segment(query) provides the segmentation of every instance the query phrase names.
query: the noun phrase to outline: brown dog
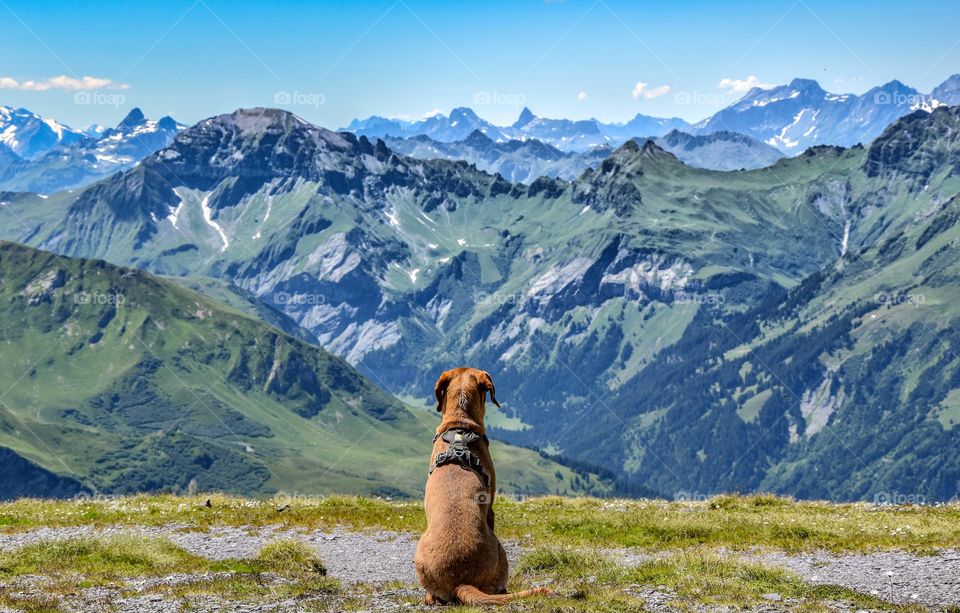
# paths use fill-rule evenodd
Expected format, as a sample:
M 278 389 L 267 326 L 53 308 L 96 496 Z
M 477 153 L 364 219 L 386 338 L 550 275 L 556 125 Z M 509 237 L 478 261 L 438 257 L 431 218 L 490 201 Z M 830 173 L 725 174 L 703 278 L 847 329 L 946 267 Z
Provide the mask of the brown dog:
M 547 588 L 540 588 L 507 594 L 508 565 L 505 551 L 494 533 L 493 501 L 495 489 L 495 474 L 484 426 L 486 393 L 490 393 L 491 401 L 498 406 L 494 384 L 489 374 L 475 368 L 457 368 L 443 373 L 436 384 L 437 410 L 442 414 L 431 456 L 431 472 L 425 490 L 425 508 L 428 527 L 418 543 L 415 560 L 416 572 L 421 585 L 427 590 L 426 605 L 461 602 L 467 605 L 503 604 L 515 598 L 552 593 Z

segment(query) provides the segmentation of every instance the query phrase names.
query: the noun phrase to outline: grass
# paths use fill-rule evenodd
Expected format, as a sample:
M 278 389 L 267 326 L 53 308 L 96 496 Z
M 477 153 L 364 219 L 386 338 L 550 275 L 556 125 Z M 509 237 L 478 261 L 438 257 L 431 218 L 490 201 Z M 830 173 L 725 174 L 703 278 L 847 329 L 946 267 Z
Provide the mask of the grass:
M 105 538 L 77 538 L 43 541 L 0 553 L 0 583 L 26 576 L 45 576 L 42 594 L 17 594 L 5 586 L 0 591 L 0 605 L 33 613 L 61 611 L 64 605 L 59 598 L 70 596 L 87 587 L 100 586 L 113 588 L 128 596 L 139 593 L 124 587 L 124 579 L 163 576 L 172 573 L 197 575 L 195 580 L 170 584 L 159 583 L 145 592 L 159 593 L 185 601 L 196 596 L 214 596 L 225 600 L 266 602 L 291 598 L 299 599 L 330 596 L 339 593 L 339 582 L 326 576 L 326 568 L 317 554 L 305 544 L 290 539 L 267 543 L 253 559 L 213 561 L 194 555 L 165 539 L 118 536 Z
M 789 571 L 726 557 L 705 549 L 697 548 L 668 553 L 643 562 L 633 567 L 620 566 L 599 552 L 564 547 L 548 546 L 535 549 L 524 556 L 518 564 L 514 590 L 547 580 L 556 591 L 558 602 L 552 602 L 551 606 L 568 606 L 581 610 L 606 610 L 608 606 L 612 608 L 638 609 L 643 603 L 641 588 L 655 588 L 659 591 L 673 595 L 676 601 L 670 603 L 682 609 L 690 603 L 739 606 L 762 604 L 772 595 L 791 602 L 791 607 L 812 610 L 828 610 L 831 602 L 841 602 L 875 610 L 905 611 L 922 609 L 890 604 L 878 598 L 838 586 L 808 584 Z
M 529 550 L 512 569 L 511 591 L 548 584 L 557 596 L 524 601 L 524 611 L 610 611 L 639 609 L 651 595 L 681 610 L 705 606 L 769 604 L 771 597 L 796 610 L 828 610 L 838 601 L 859 609 L 903 611 L 914 610 L 839 586 L 807 584 L 793 573 L 738 557 L 734 552 L 756 547 L 790 551 L 823 549 L 842 552 L 897 548 L 922 553 L 960 545 L 960 506 L 884 507 L 803 502 L 767 495 L 717 497 L 695 503 L 551 498 L 497 502 L 498 534 L 521 543 Z M 186 609 L 201 601 L 274 602 L 293 600 L 307 610 L 364 610 L 372 597 L 399 604 L 418 604 L 420 591 L 409 585 L 352 586 L 348 593 L 326 574 L 326 566 L 311 547 L 291 539 L 266 544 L 255 557 L 215 562 L 192 554 L 164 539 L 119 536 L 42 542 L 0 554 L 0 607 L 43 613 L 70 609 L 70 597 L 88 587 L 101 586 L 126 597 L 150 592 L 181 602 Z M 424 522 L 419 503 L 345 497 L 251 500 L 214 495 L 192 498 L 141 496 L 111 500 L 61 501 L 24 500 L 0 504 L 0 523 L 8 533 L 40 526 L 179 525 L 197 530 L 216 525 L 252 526 L 273 524 L 286 528 L 328 528 L 338 524 L 359 529 L 421 530 Z M 173 573 L 194 575 L 188 582 L 163 582 L 137 591 L 125 581 L 135 577 L 162 577 Z M 10 583 L 27 576 L 45 576 L 43 595 L 14 593 Z M 610 548 L 633 547 L 637 563 L 623 566 L 614 561 Z
M 281 540 L 265 545 L 254 560 L 254 564 L 259 572 L 287 572 L 299 574 L 318 575 L 325 576 L 327 571 L 321 559 L 310 547 L 298 541 L 290 540 Z
M 496 504 L 498 535 L 527 544 L 550 543 L 575 546 L 630 547 L 659 550 L 706 546 L 742 550 L 754 547 L 767 547 L 791 552 L 818 550 L 849 552 L 899 548 L 923 555 L 944 548 L 960 548 L 960 505 L 916 506 L 885 506 L 795 501 L 768 495 L 722 496 L 696 502 L 545 497 L 520 502 L 498 497 Z M 277 525 L 283 528 L 328 529 L 341 524 L 358 530 L 384 529 L 402 532 L 420 532 L 426 527 L 421 503 L 356 497 L 285 497 L 257 500 L 217 495 L 196 497 L 138 496 L 117 499 L 72 501 L 26 500 L 0 504 L 0 531 L 15 532 L 42 526 L 179 525 L 200 531 L 216 525 L 245 526 Z
M 44 541 L 7 552 L 0 552 L 0 578 L 7 578 L 23 575 L 59 575 L 67 573 L 74 573 L 101 580 L 113 580 L 126 576 L 180 572 L 194 572 L 208 570 L 210 563 L 185 551 L 167 540 L 123 536 L 103 539 L 84 538 Z

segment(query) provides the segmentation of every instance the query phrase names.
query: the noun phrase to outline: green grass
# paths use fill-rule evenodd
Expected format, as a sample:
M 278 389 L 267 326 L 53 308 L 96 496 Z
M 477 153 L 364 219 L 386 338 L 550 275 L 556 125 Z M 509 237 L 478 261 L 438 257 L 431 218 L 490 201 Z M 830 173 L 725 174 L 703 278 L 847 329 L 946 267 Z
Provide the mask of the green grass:
M 46 577 L 42 596 L 12 594 L 10 590 L 0 590 L 0 604 L 29 612 L 62 611 L 61 598 L 91 586 L 111 587 L 129 595 L 137 593 L 123 587 L 125 579 L 187 573 L 196 574 L 196 580 L 172 584 L 160 583 L 146 590 L 184 600 L 197 595 L 215 596 L 226 600 L 267 602 L 287 598 L 304 598 L 336 594 L 340 589 L 339 581 L 326 576 L 324 563 L 315 552 L 303 543 L 285 540 L 267 543 L 253 559 L 213 561 L 194 555 L 165 539 L 117 536 L 101 538 L 73 538 L 43 541 L 0 553 L 0 581 L 38 575 Z
M 0 553 L 0 577 L 6 578 L 32 574 L 55 575 L 66 573 L 75 573 L 105 581 L 114 580 L 120 577 L 175 572 L 195 572 L 209 569 L 211 564 L 164 539 L 152 539 L 133 537 L 113 537 L 104 539 L 84 538 L 44 541 L 17 549 Z
M 256 569 L 260 572 L 271 572 L 326 575 L 327 570 L 319 556 L 308 546 L 298 541 L 288 540 L 271 542 L 263 547 L 253 562 Z
M 630 587 L 652 587 L 676 595 L 674 605 L 684 608 L 692 603 L 741 607 L 769 602 L 763 596 L 775 594 L 784 599 L 796 600 L 806 608 L 827 610 L 827 602 L 842 602 L 876 610 L 912 610 L 843 587 L 807 584 L 794 574 L 785 570 L 739 560 L 699 548 L 687 549 L 659 556 L 632 567 L 618 565 L 605 555 L 596 551 L 550 546 L 530 550 L 519 562 L 514 580 L 516 590 L 538 582 L 548 582 L 557 594 L 558 602 L 550 605 L 569 606 L 588 611 L 604 610 L 613 603 L 628 608 L 641 607 L 642 599 L 632 595 Z
M 701 502 L 684 503 L 655 500 L 617 500 L 547 497 L 516 502 L 499 496 L 496 503 L 498 535 L 528 544 L 547 542 L 575 546 L 632 547 L 656 550 L 706 546 L 741 550 L 756 546 L 791 551 L 829 550 L 838 552 L 883 549 L 904 549 L 919 553 L 960 546 L 960 505 L 881 507 L 865 504 L 835 504 L 820 502 L 801 502 L 769 495 L 721 496 Z M 358 529 L 386 529 L 401 532 L 421 532 L 426 526 L 421 502 L 352 497 L 280 497 L 263 501 L 218 495 L 192 497 L 138 496 L 113 500 L 61 501 L 28 499 L 0 504 L 0 531 L 21 531 L 41 526 L 178 525 L 200 530 L 219 525 L 242 526 L 276 525 L 284 528 L 327 529 L 340 525 Z M 209 497 L 212 507 L 204 506 Z M 289 505 L 282 513 L 276 509 Z

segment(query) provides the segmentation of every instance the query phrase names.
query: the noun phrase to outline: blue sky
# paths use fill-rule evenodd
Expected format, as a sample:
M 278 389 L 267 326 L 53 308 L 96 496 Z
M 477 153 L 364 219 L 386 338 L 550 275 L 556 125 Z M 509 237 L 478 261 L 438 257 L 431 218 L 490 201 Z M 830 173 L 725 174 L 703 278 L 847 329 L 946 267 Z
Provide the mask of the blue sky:
M 174 0 L 152 4 L 102 1 L 72 2 L 0 0 L 0 105 L 23 106 L 76 127 L 116 123 L 132 106 L 140 106 L 149 117 L 169 114 L 186 123 L 246 106 L 282 106 L 331 129 L 345 126 L 351 118 L 374 114 L 418 118 L 436 109 L 446 112 L 456 106 L 470 106 L 495 123 L 511 123 L 525 104 L 541 116 L 625 121 L 637 113 L 699 120 L 739 97 L 748 83 L 781 84 L 795 77 L 815 78 L 829 91 L 858 93 L 895 78 L 925 92 L 960 69 L 960 3 L 953 1 L 872 2 L 803 0 L 743 2 L 621 2 L 610 0 L 518 0 L 499 2 L 435 2 L 412 0 L 333 2 Z

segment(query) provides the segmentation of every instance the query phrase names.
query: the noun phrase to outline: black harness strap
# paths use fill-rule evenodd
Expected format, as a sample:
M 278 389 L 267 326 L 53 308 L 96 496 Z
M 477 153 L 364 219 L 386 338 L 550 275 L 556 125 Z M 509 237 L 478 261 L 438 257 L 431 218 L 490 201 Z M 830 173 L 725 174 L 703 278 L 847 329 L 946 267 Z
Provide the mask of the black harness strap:
M 456 463 L 477 473 L 483 481 L 485 486 L 489 486 L 489 476 L 484 469 L 480 459 L 469 450 L 469 445 L 479 440 L 488 441 L 486 435 L 480 435 L 468 429 L 462 428 L 454 428 L 437 435 L 434 439 L 440 438 L 448 444 L 446 450 L 437 454 L 430 468 L 430 475 L 438 467 L 448 464 Z

